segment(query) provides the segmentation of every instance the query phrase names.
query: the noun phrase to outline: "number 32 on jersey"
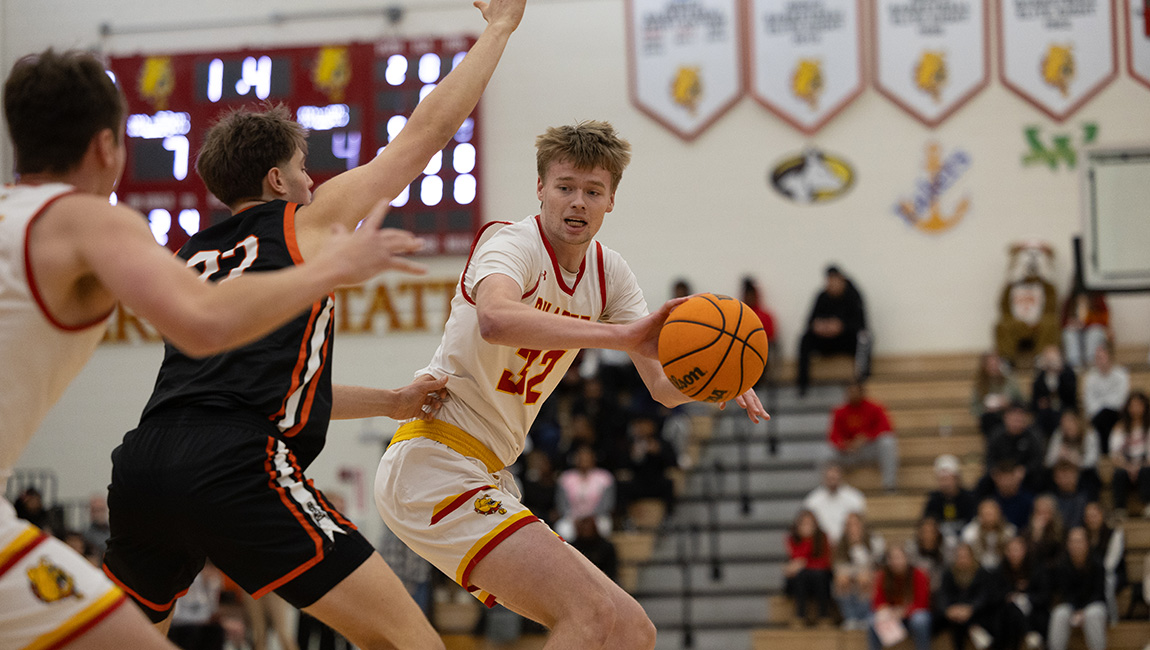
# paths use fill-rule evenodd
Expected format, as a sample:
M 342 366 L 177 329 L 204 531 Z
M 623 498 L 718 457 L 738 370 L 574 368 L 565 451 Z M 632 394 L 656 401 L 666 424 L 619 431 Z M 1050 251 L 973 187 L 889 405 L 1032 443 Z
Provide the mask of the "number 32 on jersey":
M 526 405 L 535 405 L 542 395 L 535 387 L 542 383 L 555 367 L 559 360 L 566 354 L 568 350 L 560 350 L 544 351 L 524 348 L 520 348 L 516 354 L 526 361 L 520 370 L 514 372 L 510 369 L 504 369 L 496 386 L 497 391 L 522 396 Z

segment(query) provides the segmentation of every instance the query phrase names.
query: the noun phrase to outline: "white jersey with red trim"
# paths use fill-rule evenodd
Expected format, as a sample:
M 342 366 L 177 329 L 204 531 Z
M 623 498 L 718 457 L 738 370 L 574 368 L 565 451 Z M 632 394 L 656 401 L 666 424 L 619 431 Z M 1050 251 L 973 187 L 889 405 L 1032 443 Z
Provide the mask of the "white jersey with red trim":
M 108 317 L 77 326 L 63 326 L 47 312 L 37 289 L 28 258 L 28 235 L 33 224 L 53 201 L 77 190 L 67 184 L 46 184 L 37 186 L 21 185 L 0 187 L 0 387 L 0 481 L 5 480 L 44 417 L 88 360 L 104 334 Z
M 527 433 L 542 405 L 572 364 L 578 350 L 536 350 L 491 344 L 482 339 L 472 293 L 476 285 L 491 274 L 503 274 L 518 282 L 522 291 L 521 302 L 547 312 L 580 319 L 623 324 L 640 319 L 649 312 L 634 274 L 619 254 L 593 240 L 577 272 L 571 273 L 561 268 L 536 216 L 516 223 L 494 222 L 485 225 L 478 235 L 454 296 L 443 339 L 429 366 L 416 373 L 450 377 L 447 386 L 450 396 L 436 417 L 462 429 L 486 445 L 506 465 L 511 465 L 522 451 Z

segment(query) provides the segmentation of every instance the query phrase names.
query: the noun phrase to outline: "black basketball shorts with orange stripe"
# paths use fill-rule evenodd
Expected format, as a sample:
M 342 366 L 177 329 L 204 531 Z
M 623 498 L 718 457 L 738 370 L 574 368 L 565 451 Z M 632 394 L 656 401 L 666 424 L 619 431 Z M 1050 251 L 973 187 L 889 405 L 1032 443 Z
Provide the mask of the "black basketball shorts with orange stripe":
M 137 602 L 154 623 L 167 618 L 177 598 L 186 592 L 208 558 L 243 589 L 257 598 L 273 590 L 298 609 L 313 604 L 369 558 L 374 548 L 305 476 L 286 444 L 275 436 L 276 428 L 261 418 L 247 414 L 206 409 L 184 408 L 153 414 L 125 436 L 123 443 L 112 453 L 113 470 L 108 499 L 111 533 L 103 570 Z

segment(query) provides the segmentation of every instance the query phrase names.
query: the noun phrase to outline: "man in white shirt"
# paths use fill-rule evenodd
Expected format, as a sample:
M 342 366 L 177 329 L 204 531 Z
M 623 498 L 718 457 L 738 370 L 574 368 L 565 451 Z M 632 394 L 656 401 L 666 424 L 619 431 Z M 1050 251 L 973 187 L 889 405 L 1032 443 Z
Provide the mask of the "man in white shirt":
M 865 498 L 860 490 L 842 482 L 842 467 L 835 463 L 826 463 L 823 470 L 823 484 L 816 488 L 804 498 L 803 507 L 811 511 L 815 516 L 820 528 L 825 532 L 832 543 L 837 543 L 842 535 L 847 516 L 853 512 L 865 515 L 866 505 Z
M 1123 367 L 1113 364 L 1112 353 L 1109 347 L 1101 346 L 1095 351 L 1094 364 L 1085 375 L 1083 394 L 1086 418 L 1098 434 L 1100 445 L 1104 453 L 1109 452 L 1109 439 L 1111 430 L 1117 421 L 1129 394 L 1130 384 L 1129 372 Z

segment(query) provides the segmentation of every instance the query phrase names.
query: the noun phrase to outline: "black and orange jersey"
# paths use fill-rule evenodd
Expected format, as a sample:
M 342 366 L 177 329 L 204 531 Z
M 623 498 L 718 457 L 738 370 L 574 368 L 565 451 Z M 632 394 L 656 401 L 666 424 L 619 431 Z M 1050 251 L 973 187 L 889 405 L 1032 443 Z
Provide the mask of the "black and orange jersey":
M 255 342 L 229 352 L 198 359 L 189 357 L 166 342 L 165 355 L 152 395 L 143 412 L 142 420 L 174 409 L 187 408 L 236 412 L 267 418 L 272 434 L 284 441 L 305 469 L 323 448 L 331 412 L 332 393 L 330 359 L 334 326 L 334 298 L 331 294 L 282 327 Z M 206 281 L 219 282 L 247 273 L 272 271 L 303 262 L 294 236 L 296 204 L 278 200 L 252 207 L 191 237 L 178 253 Z

